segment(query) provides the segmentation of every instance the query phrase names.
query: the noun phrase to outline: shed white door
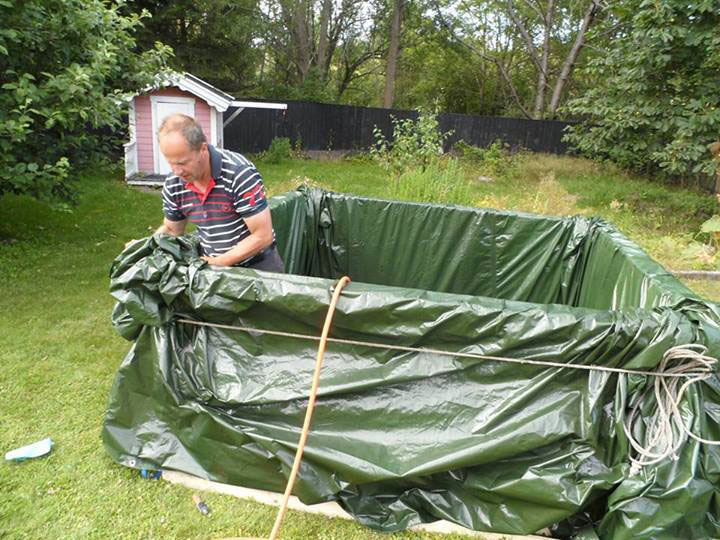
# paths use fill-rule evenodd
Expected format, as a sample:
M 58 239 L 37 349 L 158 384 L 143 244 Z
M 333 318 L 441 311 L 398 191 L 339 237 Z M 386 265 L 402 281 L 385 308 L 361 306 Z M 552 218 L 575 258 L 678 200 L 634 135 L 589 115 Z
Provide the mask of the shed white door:
M 153 141 L 155 168 L 155 172 L 159 174 L 166 175 L 170 173 L 171 169 L 161 152 L 157 140 L 157 133 L 163 119 L 171 114 L 182 113 L 195 118 L 195 100 L 191 98 L 168 96 L 151 96 L 153 119 Z

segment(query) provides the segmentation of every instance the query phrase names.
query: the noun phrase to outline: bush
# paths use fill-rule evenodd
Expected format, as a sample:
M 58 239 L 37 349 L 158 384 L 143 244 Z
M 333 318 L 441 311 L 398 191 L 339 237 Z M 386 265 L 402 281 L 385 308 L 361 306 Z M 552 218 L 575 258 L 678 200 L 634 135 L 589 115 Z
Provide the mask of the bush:
M 508 149 L 508 145 L 499 139 L 495 141 L 487 148 L 482 148 L 471 145 L 460 139 L 454 146 L 454 150 L 459 154 L 461 158 L 477 165 L 481 166 L 494 174 L 498 174 L 504 171 L 510 164 L 510 155 Z
M 290 139 L 285 137 L 274 137 L 267 151 L 263 155 L 264 160 L 270 163 L 276 164 L 288 159 L 291 157 L 292 149 Z
M 594 158 L 608 159 L 623 167 L 648 172 L 661 172 L 664 176 L 685 178 L 713 175 L 715 167 L 707 147 L 720 134 L 720 103 L 718 96 L 720 65 L 720 6 L 718 2 L 687 2 L 680 0 L 649 1 L 627 0 L 610 5 L 611 14 L 598 28 L 597 32 L 612 31 L 617 34 L 610 47 L 600 52 L 585 68 L 585 74 L 594 81 L 583 95 L 568 102 L 564 111 L 587 121 L 568 129 L 566 140 L 582 154 Z
M 417 120 L 410 119 L 400 120 L 392 117 L 393 133 L 392 143 L 388 140 L 376 125 L 373 131 L 376 143 L 370 150 L 371 156 L 385 169 L 399 175 L 411 169 L 418 168 L 422 171 L 429 165 L 437 160 L 443 153 L 443 143 L 452 132 L 442 133 L 439 129 L 439 125 L 435 114 L 422 109 Z
M 143 53 L 136 52 L 134 33 L 141 23 L 138 15 L 122 15 L 121 4 L 99 0 L 0 0 L 0 89 L 0 197 L 5 193 L 27 194 L 37 199 L 64 204 L 73 200 L 73 190 L 69 182 L 83 158 L 91 157 L 105 146 L 99 127 L 108 132 L 124 129 L 126 123 L 122 121 L 130 94 L 151 84 L 171 52 L 159 43 L 154 50 Z

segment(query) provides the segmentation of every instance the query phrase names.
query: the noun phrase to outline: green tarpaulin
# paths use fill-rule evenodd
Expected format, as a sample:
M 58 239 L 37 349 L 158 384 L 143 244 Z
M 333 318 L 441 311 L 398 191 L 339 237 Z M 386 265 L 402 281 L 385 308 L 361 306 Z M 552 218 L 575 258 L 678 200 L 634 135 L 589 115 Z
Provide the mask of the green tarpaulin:
M 191 325 L 178 319 L 316 336 L 320 334 L 335 279 L 346 274 L 354 280 L 341 295 L 330 335 L 356 341 L 501 357 L 646 370 L 656 369 L 669 347 L 688 344 L 703 344 L 713 357 L 720 357 L 720 306 L 700 299 L 604 220 L 580 218 L 554 218 L 489 210 L 379 200 L 307 189 L 270 199 L 279 247 L 290 273 L 282 275 L 239 268 L 211 267 L 198 258 L 195 238 L 156 236 L 135 243 L 114 261 L 110 289 L 117 302 L 112 323 L 133 345 L 117 374 L 103 428 L 104 445 L 117 462 L 130 467 L 179 470 L 215 481 L 282 492 L 299 438 L 318 341 L 252 331 Z M 622 424 L 640 399 L 641 418 L 632 429 L 639 442 L 648 443 L 647 425 L 658 410 L 651 388 L 656 377 L 518 364 L 445 354 L 384 349 L 361 344 L 328 343 L 312 427 L 295 491 L 304 503 L 336 501 L 368 527 L 390 531 L 443 518 L 482 532 L 530 533 L 555 523 L 558 536 L 582 531 L 605 538 L 702 538 L 720 535 L 719 488 L 720 448 L 686 438 L 675 456 L 631 472 L 630 447 Z M 716 376 L 690 386 L 678 406 L 687 427 L 707 439 L 720 439 L 720 385 Z

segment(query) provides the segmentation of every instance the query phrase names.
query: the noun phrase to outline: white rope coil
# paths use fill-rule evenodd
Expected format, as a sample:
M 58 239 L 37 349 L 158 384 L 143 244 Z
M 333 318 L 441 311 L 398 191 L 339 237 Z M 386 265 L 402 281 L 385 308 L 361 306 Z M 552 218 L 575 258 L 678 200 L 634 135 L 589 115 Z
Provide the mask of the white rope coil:
M 623 425 L 624 431 L 632 448 L 639 457 L 628 456 L 632 464 L 631 475 L 638 473 L 643 466 L 655 464 L 667 458 L 678 460 L 678 451 L 688 437 L 708 445 L 720 445 L 720 441 L 707 440 L 694 434 L 684 422 L 679 405 L 686 391 L 692 384 L 710 378 L 715 372 L 716 359 L 707 355 L 708 349 L 704 346 L 696 344 L 690 344 L 674 347 L 666 351 L 659 366 L 659 372 L 681 374 L 687 378 L 683 383 L 679 378 L 669 379 L 662 377 L 656 377 L 652 386 L 646 389 L 636 402 Z M 648 420 L 645 432 L 645 446 L 641 445 L 633 436 L 634 427 L 639 426 L 643 419 L 639 411 L 650 392 L 654 393 L 657 410 Z
M 327 337 L 328 342 L 409 352 L 426 353 L 509 363 L 633 375 L 651 376 L 655 382 L 637 400 L 622 427 L 636 456 L 630 455 L 631 475 L 637 474 L 643 466 L 655 464 L 667 458 L 677 459 L 677 452 L 688 437 L 709 445 L 720 445 L 720 441 L 707 440 L 696 435 L 685 425 L 679 408 L 679 404 L 688 388 L 695 383 L 714 376 L 717 359 L 707 355 L 708 350 L 704 345 L 690 344 L 673 347 L 667 350 L 657 370 L 653 371 L 617 368 L 605 366 L 574 364 L 448 351 L 429 348 L 421 348 Z M 201 326 L 318 341 L 319 336 L 197 321 L 181 318 L 178 322 Z M 645 446 L 639 443 L 632 434 L 644 419 L 639 413 L 646 396 L 653 391 L 658 409 L 648 420 L 645 432 Z

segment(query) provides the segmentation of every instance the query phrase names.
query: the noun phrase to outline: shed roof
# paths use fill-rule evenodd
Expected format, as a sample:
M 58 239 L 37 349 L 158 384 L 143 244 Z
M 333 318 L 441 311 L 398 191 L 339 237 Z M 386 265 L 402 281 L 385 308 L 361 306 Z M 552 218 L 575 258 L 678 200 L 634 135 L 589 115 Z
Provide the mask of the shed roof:
M 210 105 L 223 113 L 233 103 L 234 97 L 216 88 L 205 81 L 187 72 L 180 73 L 174 72 L 164 74 L 158 78 L 158 83 L 155 88 L 175 86 L 205 100 Z

